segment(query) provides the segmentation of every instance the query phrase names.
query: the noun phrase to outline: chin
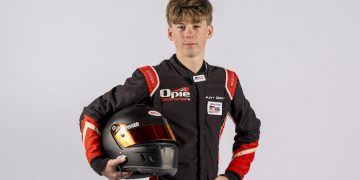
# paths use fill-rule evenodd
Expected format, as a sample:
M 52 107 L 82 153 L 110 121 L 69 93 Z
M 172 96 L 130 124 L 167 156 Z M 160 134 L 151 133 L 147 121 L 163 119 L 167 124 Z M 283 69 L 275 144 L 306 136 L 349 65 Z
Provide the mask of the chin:
M 200 55 L 200 52 L 196 51 L 190 51 L 186 52 L 183 52 L 182 54 L 187 57 L 194 57 Z

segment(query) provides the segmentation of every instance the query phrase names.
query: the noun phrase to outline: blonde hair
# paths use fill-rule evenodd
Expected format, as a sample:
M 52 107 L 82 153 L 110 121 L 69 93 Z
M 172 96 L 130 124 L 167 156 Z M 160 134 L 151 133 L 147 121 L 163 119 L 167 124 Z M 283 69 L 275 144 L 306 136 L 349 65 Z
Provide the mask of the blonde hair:
M 194 23 L 198 23 L 205 19 L 207 23 L 207 25 L 211 25 L 212 21 L 212 16 L 213 8 L 209 0 L 170 0 L 167 6 L 166 11 L 166 16 L 169 27 L 173 24 L 177 24 L 183 21 Z

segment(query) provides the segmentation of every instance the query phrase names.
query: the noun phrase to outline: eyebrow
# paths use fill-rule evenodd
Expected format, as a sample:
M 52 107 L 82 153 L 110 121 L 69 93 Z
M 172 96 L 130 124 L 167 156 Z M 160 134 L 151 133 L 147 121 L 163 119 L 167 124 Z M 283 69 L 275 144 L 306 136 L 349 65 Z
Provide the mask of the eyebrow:
M 197 22 L 199 23 L 189 23 L 191 24 L 198 25 L 203 23 L 201 22 Z M 184 25 L 186 24 L 181 22 L 176 24 L 174 25 Z

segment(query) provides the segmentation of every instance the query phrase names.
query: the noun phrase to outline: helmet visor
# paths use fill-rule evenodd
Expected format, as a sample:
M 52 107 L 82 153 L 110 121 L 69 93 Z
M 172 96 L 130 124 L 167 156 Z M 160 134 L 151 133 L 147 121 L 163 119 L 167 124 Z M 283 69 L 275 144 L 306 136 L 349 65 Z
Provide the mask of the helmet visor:
M 119 146 L 123 148 L 125 148 L 133 145 L 147 142 L 151 141 L 164 140 L 169 140 L 176 141 L 174 134 L 169 124 L 152 124 L 141 126 L 135 123 L 131 124 L 113 124 L 111 128 L 111 133 L 114 138 Z

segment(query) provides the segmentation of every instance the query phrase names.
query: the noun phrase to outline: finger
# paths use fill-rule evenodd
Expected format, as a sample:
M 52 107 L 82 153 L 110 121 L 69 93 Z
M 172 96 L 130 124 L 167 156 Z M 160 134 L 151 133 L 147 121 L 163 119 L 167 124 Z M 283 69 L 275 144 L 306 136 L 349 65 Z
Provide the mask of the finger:
M 125 178 L 124 177 L 122 172 L 121 172 L 116 172 L 115 177 L 117 179 Z
M 130 177 L 132 173 L 128 172 L 122 172 L 122 177 L 124 178 L 126 178 Z
M 223 178 L 220 176 L 218 176 L 214 179 L 217 180 L 221 180 Z
M 224 176 L 218 176 L 214 179 L 217 180 L 228 180 L 228 178 Z
M 121 164 L 125 162 L 126 160 L 126 156 L 124 155 L 120 155 L 122 156 L 119 156 L 115 159 L 110 160 L 111 162 L 111 166 L 113 166 L 113 167 L 119 164 Z

